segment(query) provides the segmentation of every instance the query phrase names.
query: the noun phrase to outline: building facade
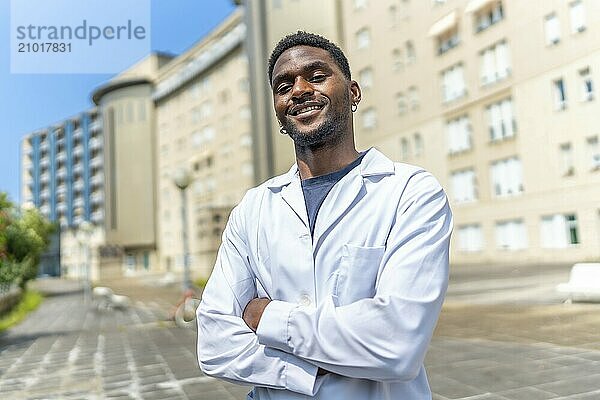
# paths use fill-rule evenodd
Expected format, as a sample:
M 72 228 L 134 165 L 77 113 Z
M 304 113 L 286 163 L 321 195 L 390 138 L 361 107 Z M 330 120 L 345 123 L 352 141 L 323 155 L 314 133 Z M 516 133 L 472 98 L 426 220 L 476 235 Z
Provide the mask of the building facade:
M 43 215 L 51 221 L 57 222 L 62 233 L 76 231 L 84 222 L 90 225 L 90 230 L 99 231 L 104 222 L 104 179 L 103 164 L 104 144 L 102 124 L 96 109 L 92 109 L 27 135 L 22 141 L 21 170 L 21 198 L 25 207 L 37 207 Z M 62 263 L 62 274 L 77 277 L 83 276 L 83 259 L 73 260 L 70 255 L 76 253 L 70 249 L 69 240 L 57 233 L 48 252 L 43 256 L 40 273 L 60 276 Z M 69 251 L 59 251 L 66 244 Z M 61 260 L 61 254 L 68 256 Z
M 242 45 L 246 34 L 246 28 L 239 9 L 206 37 L 161 70 L 153 97 L 155 101 L 158 131 L 157 152 L 157 185 L 159 194 L 157 200 L 158 238 L 161 265 L 167 271 L 182 271 L 184 259 L 182 236 L 182 195 L 173 180 L 178 170 L 186 170 L 191 177 L 191 183 L 184 193 L 188 210 L 186 219 L 190 250 L 190 263 L 193 276 L 207 277 L 213 266 L 225 223 L 231 210 L 241 199 L 245 192 L 254 182 L 254 173 L 252 149 L 250 99 L 248 81 L 248 61 Z
M 354 122 L 360 147 L 376 146 L 394 159 L 424 166 L 436 175 L 448 192 L 455 216 L 455 229 L 452 245 L 452 263 L 504 263 L 521 264 L 586 261 L 597 260 L 600 256 L 600 180 L 598 136 L 600 123 L 594 91 L 600 65 L 599 35 L 600 3 L 584 0 L 536 2 L 509 0 L 385 1 L 355 0 L 343 9 L 342 18 L 346 27 L 344 44 L 356 79 L 363 87 L 363 98 Z

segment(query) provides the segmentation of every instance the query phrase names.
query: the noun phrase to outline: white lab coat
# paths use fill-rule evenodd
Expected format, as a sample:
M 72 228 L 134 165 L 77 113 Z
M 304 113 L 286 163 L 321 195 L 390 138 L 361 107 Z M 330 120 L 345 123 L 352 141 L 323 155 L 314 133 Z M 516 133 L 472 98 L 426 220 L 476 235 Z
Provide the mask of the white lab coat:
M 452 228 L 452 216 L 445 193 L 432 175 L 417 167 L 393 162 L 375 149 L 370 149 L 360 164 L 335 184 L 319 210 L 312 241 L 297 166 L 249 191 L 231 214 L 223 235 L 215 266 L 198 309 L 198 356 L 201 368 L 206 374 L 234 382 L 255 385 L 249 399 L 272 399 L 376 400 L 383 399 L 419 400 L 431 398 L 423 361 L 440 311 L 447 286 L 449 241 Z M 271 298 L 255 334 L 248 328 L 241 317 L 248 301 L 258 296 Z M 332 373 L 317 377 L 318 366 Z

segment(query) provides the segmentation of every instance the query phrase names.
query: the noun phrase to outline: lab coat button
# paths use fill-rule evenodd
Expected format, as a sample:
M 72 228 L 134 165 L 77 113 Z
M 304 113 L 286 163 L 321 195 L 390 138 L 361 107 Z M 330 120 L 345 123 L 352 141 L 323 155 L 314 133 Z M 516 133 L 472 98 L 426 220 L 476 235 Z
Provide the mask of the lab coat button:
M 309 296 L 307 295 L 303 295 L 300 297 L 299 304 L 302 306 L 308 306 L 311 304 L 311 300 Z

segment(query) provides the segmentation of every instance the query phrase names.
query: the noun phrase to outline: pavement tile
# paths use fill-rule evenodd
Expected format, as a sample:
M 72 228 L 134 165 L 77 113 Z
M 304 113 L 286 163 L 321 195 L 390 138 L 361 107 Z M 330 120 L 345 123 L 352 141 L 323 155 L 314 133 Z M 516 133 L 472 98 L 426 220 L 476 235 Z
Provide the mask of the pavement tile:
M 512 400 L 542 400 L 557 399 L 558 395 L 538 389 L 534 387 L 521 387 L 521 388 L 504 391 L 499 392 L 498 394 Z
M 539 385 L 536 387 L 542 390 L 557 394 L 563 396 L 585 393 L 599 390 L 600 386 L 600 374 L 587 376 L 580 376 L 580 377 L 567 380 L 559 380 L 555 382 Z

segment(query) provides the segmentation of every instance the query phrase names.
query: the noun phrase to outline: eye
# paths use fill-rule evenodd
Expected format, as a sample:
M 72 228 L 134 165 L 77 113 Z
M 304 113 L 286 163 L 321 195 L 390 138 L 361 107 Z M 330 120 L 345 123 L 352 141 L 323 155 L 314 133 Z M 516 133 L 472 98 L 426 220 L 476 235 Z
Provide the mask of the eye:
M 313 77 L 309 80 L 312 82 L 321 82 L 325 80 L 326 79 L 326 75 L 321 73 L 320 73 L 313 75 Z
M 281 95 L 286 93 L 291 89 L 292 85 L 288 84 L 280 84 L 277 88 L 276 92 Z

